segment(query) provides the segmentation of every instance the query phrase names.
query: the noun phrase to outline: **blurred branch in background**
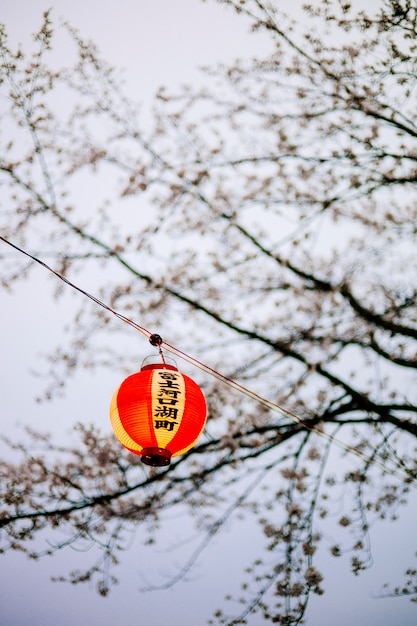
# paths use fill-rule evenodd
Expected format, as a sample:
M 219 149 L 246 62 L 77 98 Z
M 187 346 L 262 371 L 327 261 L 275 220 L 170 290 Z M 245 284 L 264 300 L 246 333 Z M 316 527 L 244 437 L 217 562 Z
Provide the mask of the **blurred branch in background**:
M 48 60 L 57 29 L 46 12 L 33 55 L 9 48 L 4 28 L 1 35 L 0 183 L 2 187 L 0 235 L 47 261 L 59 273 L 93 293 L 121 314 L 159 332 L 170 342 L 301 418 L 297 423 L 222 385 L 207 373 L 199 375 L 210 408 L 206 434 L 196 447 L 165 470 L 144 472 L 136 457 L 86 423 L 79 427 L 77 443 L 63 448 L 33 433 L 14 448 L 20 459 L 1 464 L 2 550 L 24 550 L 32 559 L 72 545 L 98 545 L 103 557 L 89 569 L 69 574 L 72 583 L 96 579 L 99 593 L 106 595 L 115 579 L 112 571 L 132 532 L 142 532 L 153 543 L 168 511 L 187 508 L 201 534 L 200 545 L 171 582 L 183 578 L 231 516 L 257 520 L 266 549 L 242 575 L 241 612 L 231 617 L 223 606 L 212 619 L 221 625 L 242 623 L 258 610 L 267 622 L 300 624 L 312 593 L 323 594 L 326 573 L 317 570 L 316 549 L 324 543 L 320 522 L 338 510 L 338 542 L 328 547 L 336 558 L 349 552 L 354 575 L 371 566 L 370 530 L 375 519 L 396 517 L 416 482 L 416 252 L 416 16 L 411 2 L 385 2 L 369 13 L 335 1 L 314 4 L 296 25 L 274 3 L 222 1 L 251 21 L 253 29 L 267 32 L 274 47 L 270 56 L 206 70 L 206 86 L 157 93 L 152 120 L 142 118 L 139 107 L 124 95 L 115 69 L 71 26 L 61 27 L 73 41 L 73 65 L 53 70 Z M 75 370 L 107 366 L 137 369 L 135 350 L 120 355 L 110 312 L 80 298 L 67 343 L 61 343 L 49 357 L 52 376 L 44 395 L 52 400 Z M 8 290 L 29 279 L 35 270 L 26 258 L 9 257 L 2 248 L 1 283 Z M 335 463 L 332 436 L 362 453 Z M 46 550 L 34 551 L 32 541 L 47 528 L 58 538 Z M 414 570 L 410 568 L 406 585 L 391 592 L 415 595 Z M 121 324 L 116 336 L 127 336 L 133 330 Z

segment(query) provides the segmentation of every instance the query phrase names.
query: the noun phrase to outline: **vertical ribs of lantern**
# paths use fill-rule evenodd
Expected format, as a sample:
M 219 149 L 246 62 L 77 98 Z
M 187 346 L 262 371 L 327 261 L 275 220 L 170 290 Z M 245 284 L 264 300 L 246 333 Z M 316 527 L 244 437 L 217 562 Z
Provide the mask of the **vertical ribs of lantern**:
M 157 447 L 170 449 L 169 445 L 176 435 L 180 428 L 184 413 L 185 406 L 186 392 L 183 375 L 177 372 L 162 369 L 153 371 L 151 394 L 152 404 L 153 432 L 157 442 Z
M 124 428 L 120 418 L 118 406 L 117 402 L 119 391 L 121 384 L 113 395 L 111 402 L 110 409 L 110 418 L 111 424 L 117 438 L 124 447 L 137 454 L 141 452 L 143 448 L 130 437 Z
M 122 396 L 119 400 L 119 409 L 123 409 L 123 426 L 129 437 L 136 442 L 140 442 L 142 448 L 158 446 L 154 431 L 153 424 L 152 408 L 150 399 L 152 391 L 152 382 L 154 370 L 134 374 L 127 378 L 123 384 L 123 391 Z

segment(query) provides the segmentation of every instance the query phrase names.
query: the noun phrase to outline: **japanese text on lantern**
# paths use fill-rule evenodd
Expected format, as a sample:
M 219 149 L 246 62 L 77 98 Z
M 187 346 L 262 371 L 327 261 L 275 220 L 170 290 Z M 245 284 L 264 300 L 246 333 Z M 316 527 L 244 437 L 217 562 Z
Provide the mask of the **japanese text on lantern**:
M 182 379 L 179 374 L 163 371 L 157 373 L 156 390 L 157 392 L 153 409 L 154 425 L 156 430 L 162 429 L 171 432 L 178 426 L 178 417 L 183 415 L 180 409 L 184 404 L 184 389 L 180 382 Z

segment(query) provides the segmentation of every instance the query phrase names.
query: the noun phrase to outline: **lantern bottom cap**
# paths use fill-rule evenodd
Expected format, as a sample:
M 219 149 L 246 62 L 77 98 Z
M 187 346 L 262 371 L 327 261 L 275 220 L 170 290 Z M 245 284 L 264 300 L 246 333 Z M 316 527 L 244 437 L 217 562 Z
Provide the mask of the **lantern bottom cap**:
M 172 453 L 168 450 L 164 448 L 154 447 L 143 448 L 141 455 L 141 460 L 144 464 L 149 465 L 155 467 L 161 467 L 169 465 L 171 459 Z

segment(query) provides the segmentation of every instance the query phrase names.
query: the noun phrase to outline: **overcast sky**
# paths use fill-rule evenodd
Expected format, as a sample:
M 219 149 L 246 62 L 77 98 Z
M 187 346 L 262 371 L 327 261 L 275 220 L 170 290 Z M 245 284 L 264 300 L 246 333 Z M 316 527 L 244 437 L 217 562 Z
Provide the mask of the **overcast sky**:
M 76 553 L 64 554 L 40 563 L 30 562 L 20 555 L 11 554 L 0 558 L 0 626 L 85 626 L 93 624 L 127 626 L 131 624 L 157 626 L 167 623 L 177 626 L 198 626 L 205 623 L 239 575 L 243 552 L 256 549 L 256 542 L 249 531 L 231 522 L 192 572 L 192 580 L 167 591 L 139 594 L 138 589 L 145 584 L 139 573 L 147 559 L 152 559 L 156 573 L 173 573 L 180 553 L 166 553 L 163 545 L 148 550 L 137 540 L 125 556 L 120 572 L 121 584 L 104 600 L 88 585 L 74 587 L 49 583 L 49 576 L 65 572 L 92 555 Z M 42 12 L 53 5 L 55 18 L 63 17 L 80 29 L 82 35 L 94 40 L 110 63 L 126 68 L 127 91 L 136 99 L 148 102 L 158 86 L 198 81 L 197 66 L 249 55 L 252 50 L 267 50 L 268 46 L 261 37 L 248 34 L 245 22 L 213 2 L 203 3 L 198 0 L 120 0 L 113 2 L 98 0 L 65 0 L 45 2 L 38 0 L 1 0 L 0 21 L 5 23 L 13 43 L 28 44 L 31 33 L 40 25 Z M 67 432 L 83 412 L 108 426 L 108 402 L 121 375 L 104 374 L 100 381 L 78 377 L 70 385 L 66 398 L 58 400 L 51 405 L 36 405 L 34 399 L 39 381 L 31 372 L 36 371 L 39 355 L 55 345 L 61 328 L 60 311 L 64 301 L 50 302 L 49 280 L 40 267 L 30 284 L 22 283 L 15 295 L 0 293 L 2 332 L 2 372 L 3 396 L 2 423 L 27 424 L 59 433 Z M 348 626 L 355 624 L 370 626 L 413 626 L 417 621 L 416 607 L 406 600 L 375 600 L 371 598 L 387 580 L 399 579 L 412 555 L 407 553 L 407 537 L 415 535 L 415 518 L 411 512 L 398 523 L 385 525 L 375 533 L 374 548 L 375 567 L 357 579 L 348 574 L 348 563 L 322 556 L 326 576 L 325 597 L 311 600 L 307 622 L 308 626 Z M 259 617 L 249 624 L 263 624 Z M 59 65 L 59 47 L 55 52 Z

